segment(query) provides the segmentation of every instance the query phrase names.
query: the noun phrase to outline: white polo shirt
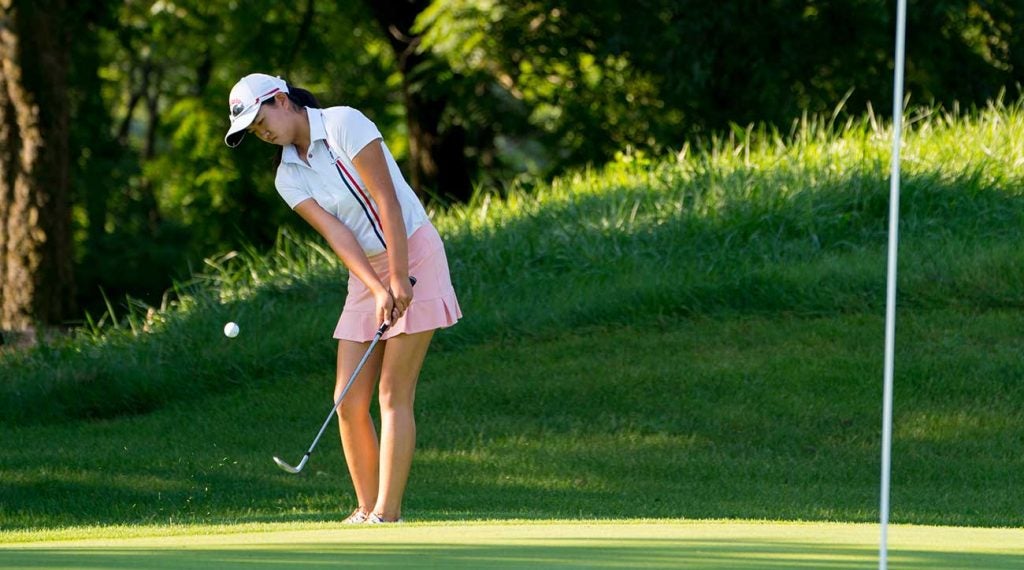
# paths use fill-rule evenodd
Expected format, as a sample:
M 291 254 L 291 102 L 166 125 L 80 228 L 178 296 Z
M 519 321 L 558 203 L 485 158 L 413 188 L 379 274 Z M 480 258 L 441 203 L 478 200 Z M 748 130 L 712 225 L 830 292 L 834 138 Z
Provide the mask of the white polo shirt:
M 308 165 L 301 160 L 294 145 L 285 146 L 275 180 L 277 191 L 293 210 L 302 201 L 312 198 L 325 210 L 336 217 L 353 232 L 365 253 L 369 256 L 385 252 L 386 246 L 380 211 L 355 168 L 352 160 L 367 144 L 380 139 L 405 224 L 407 237 L 429 220 L 420 201 L 404 178 L 395 160 L 374 123 L 359 111 L 350 107 L 335 107 L 321 109 L 307 108 L 311 141 L 307 155 Z

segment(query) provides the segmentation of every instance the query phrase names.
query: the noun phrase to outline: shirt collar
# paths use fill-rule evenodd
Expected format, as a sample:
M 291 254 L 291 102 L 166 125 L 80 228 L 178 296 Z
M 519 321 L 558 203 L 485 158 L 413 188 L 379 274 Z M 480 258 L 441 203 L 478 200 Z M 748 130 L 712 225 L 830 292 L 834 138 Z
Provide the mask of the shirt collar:
M 284 147 L 283 146 L 281 158 L 282 163 L 300 163 L 302 162 L 299 157 L 296 149 L 294 145 L 288 145 Z
M 306 107 L 309 124 L 311 144 L 318 140 L 326 140 L 327 136 L 326 129 L 323 120 L 322 110 Z
M 310 133 L 310 146 L 312 147 L 316 141 L 321 140 L 326 141 L 327 135 L 325 126 L 323 122 L 322 110 L 306 107 Z M 288 145 L 283 148 L 282 157 L 282 162 L 290 162 L 304 164 L 300 158 L 294 145 Z

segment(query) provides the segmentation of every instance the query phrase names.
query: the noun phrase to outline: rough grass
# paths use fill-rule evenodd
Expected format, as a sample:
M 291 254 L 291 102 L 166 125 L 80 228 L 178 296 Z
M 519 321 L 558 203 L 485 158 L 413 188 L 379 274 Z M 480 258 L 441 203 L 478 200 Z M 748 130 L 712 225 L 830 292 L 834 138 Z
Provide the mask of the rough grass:
M 869 117 L 840 126 L 823 120 L 795 125 L 791 134 L 749 129 L 666 158 L 625 155 L 617 163 L 504 196 L 480 194 L 474 202 L 433 216 L 446 241 L 466 320 L 437 336 L 418 395 L 421 440 L 405 509 L 415 518 L 718 517 L 867 521 L 876 519 L 887 201 L 887 132 Z M 329 334 L 342 302 L 345 276 L 317 243 L 285 235 L 270 253 L 246 251 L 209 261 L 209 270 L 150 315 L 138 306 L 112 326 L 87 327 L 76 340 L 4 357 L 0 371 L 0 437 L 16 443 L 0 459 L 0 521 L 5 529 L 89 524 L 330 520 L 352 505 L 339 451 L 328 440 L 300 478 L 279 473 L 268 458 L 302 451 L 329 405 L 334 350 Z M 912 118 L 906 139 L 900 279 L 892 520 L 934 524 L 1019 526 L 1024 522 L 1019 483 L 1024 365 L 1019 356 L 1024 294 L 1021 108 L 1017 103 L 963 115 L 928 111 Z M 228 319 L 241 323 L 243 333 L 232 342 L 219 332 Z

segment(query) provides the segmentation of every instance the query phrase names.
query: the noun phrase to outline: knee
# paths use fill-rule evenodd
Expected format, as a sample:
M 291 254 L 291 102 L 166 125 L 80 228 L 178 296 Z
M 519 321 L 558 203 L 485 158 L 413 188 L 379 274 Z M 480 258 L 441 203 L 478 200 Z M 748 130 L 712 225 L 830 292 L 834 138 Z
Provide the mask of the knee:
M 379 400 L 380 408 L 382 413 L 397 412 L 408 412 L 412 410 L 414 401 L 414 393 L 402 390 L 388 389 L 382 386 L 379 392 Z
M 369 416 L 370 403 L 368 399 L 362 399 L 345 397 L 347 398 L 338 406 L 337 413 L 340 420 L 347 422 Z

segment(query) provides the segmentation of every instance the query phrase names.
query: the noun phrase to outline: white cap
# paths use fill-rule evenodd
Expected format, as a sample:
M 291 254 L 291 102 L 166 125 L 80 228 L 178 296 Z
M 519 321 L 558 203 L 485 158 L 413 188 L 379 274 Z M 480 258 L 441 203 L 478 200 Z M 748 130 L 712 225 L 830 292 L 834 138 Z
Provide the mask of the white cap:
M 238 146 L 245 134 L 247 127 L 251 124 L 259 110 L 261 103 L 273 97 L 279 92 L 289 93 L 286 82 L 278 77 L 257 73 L 246 76 L 239 80 L 232 89 L 229 96 L 229 116 L 231 120 L 231 124 L 224 141 L 230 148 Z

